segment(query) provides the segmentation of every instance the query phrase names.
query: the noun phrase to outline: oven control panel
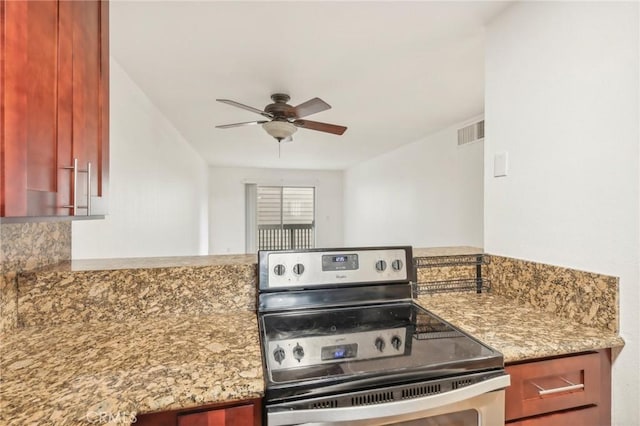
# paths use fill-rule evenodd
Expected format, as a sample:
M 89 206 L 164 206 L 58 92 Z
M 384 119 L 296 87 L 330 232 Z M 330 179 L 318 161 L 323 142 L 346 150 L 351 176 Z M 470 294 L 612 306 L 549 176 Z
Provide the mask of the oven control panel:
M 276 340 L 269 341 L 266 350 L 267 363 L 270 371 L 289 369 L 299 367 L 305 367 L 346 360 L 355 361 L 402 355 L 410 351 L 410 344 L 407 327 L 400 328 L 377 330 L 348 334 L 340 334 L 332 336 L 311 336 L 294 339 Z
M 361 283 L 406 282 L 411 280 L 412 274 L 412 252 L 411 247 L 396 247 L 378 248 L 373 247 L 354 249 L 317 249 L 298 251 L 276 251 L 260 252 L 259 266 L 260 284 L 260 290 L 302 287 L 307 288 L 318 286 L 336 285 Z

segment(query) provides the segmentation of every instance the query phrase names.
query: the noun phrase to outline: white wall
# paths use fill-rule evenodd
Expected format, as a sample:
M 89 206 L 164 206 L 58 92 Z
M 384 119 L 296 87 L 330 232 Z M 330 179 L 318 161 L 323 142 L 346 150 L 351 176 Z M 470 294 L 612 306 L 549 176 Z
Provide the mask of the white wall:
M 77 259 L 98 258 L 141 257 L 207 254 L 207 167 L 204 161 L 192 148 L 131 79 L 112 57 L 110 71 L 110 172 L 109 215 L 103 220 L 73 222 L 72 235 L 72 258 Z
M 343 245 L 343 233 L 342 214 L 343 206 L 342 171 L 297 170 L 230 167 L 209 167 L 209 254 L 245 253 L 245 184 L 254 183 L 261 185 L 288 186 L 312 186 L 316 188 L 316 247 L 339 247 Z
M 492 253 L 618 276 L 620 281 L 621 334 L 627 344 L 613 366 L 613 408 L 615 425 L 626 426 L 640 424 L 640 354 L 638 342 L 640 333 L 639 238 L 639 88 L 638 3 L 552 2 L 521 2 L 509 8 L 489 24 L 486 53 L 485 221 L 485 251 Z M 510 161 L 508 177 L 492 177 L 494 153 L 507 151 Z
M 468 121 L 457 124 L 413 143 L 351 167 L 345 171 L 345 243 L 350 246 L 404 244 L 410 244 L 416 247 L 451 246 L 468 245 L 481 247 L 483 240 L 483 142 L 479 141 L 457 146 L 457 129 L 482 118 L 476 117 Z

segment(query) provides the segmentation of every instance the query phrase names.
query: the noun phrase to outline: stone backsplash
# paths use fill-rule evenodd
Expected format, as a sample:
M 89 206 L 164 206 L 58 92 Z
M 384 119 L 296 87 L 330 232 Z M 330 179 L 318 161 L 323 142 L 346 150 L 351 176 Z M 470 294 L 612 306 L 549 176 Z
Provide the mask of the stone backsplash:
M 27 223 L 0 223 L 0 331 L 9 330 L 16 327 L 18 311 L 17 302 L 18 295 L 17 286 L 17 274 L 47 265 L 70 260 L 71 256 L 71 222 L 31 222 Z
M 29 223 L 0 223 L 0 255 L 2 272 L 16 272 L 33 269 L 71 259 L 71 222 L 31 222 Z
M 483 267 L 490 280 L 493 293 L 581 324 L 606 330 L 617 333 L 619 329 L 618 277 L 610 276 L 513 258 L 491 255 L 489 264 Z
M 416 272 L 418 283 L 426 283 L 442 281 L 465 279 L 475 279 L 477 276 L 476 266 L 472 265 L 453 265 L 451 266 L 442 266 L 426 268 L 418 268 Z
M 252 311 L 256 309 L 256 257 L 246 256 L 205 256 L 186 258 L 143 259 L 83 262 L 64 262 L 58 267 L 27 271 L 23 269 L 16 279 L 15 272 L 0 274 L 2 321 L 3 330 L 8 328 L 80 322 L 123 321 L 129 319 L 181 315 L 202 315 L 233 310 Z M 492 293 L 581 324 L 618 333 L 618 279 L 614 277 L 495 255 L 486 255 L 490 262 L 481 266 L 482 276 L 489 279 Z M 473 280 L 477 275 L 476 265 L 419 268 L 417 273 L 418 282 L 443 281 L 465 279 Z M 481 253 L 481 249 L 465 248 L 461 250 L 443 249 L 417 249 L 413 251 L 418 257 L 441 256 L 462 256 Z M 49 259 L 65 260 L 59 247 Z M 47 264 L 36 259 L 29 266 Z M 51 231 L 64 235 L 63 230 Z
M 82 322 L 121 321 L 154 317 L 158 318 L 175 315 L 206 315 L 214 313 L 227 313 L 234 310 L 256 311 L 256 264 L 222 264 L 222 265 L 169 267 L 106 270 L 98 271 L 52 272 L 43 271 L 21 274 L 18 281 L 19 286 L 18 303 L 18 323 L 20 327 Z
M 119 321 L 135 319 L 181 315 L 207 315 L 213 313 L 256 309 L 257 268 L 255 255 L 221 255 L 165 258 L 110 259 L 64 262 L 52 267 L 21 273 L 18 279 L 18 326 L 22 327 L 83 322 Z M 469 252 L 478 253 L 479 249 L 465 248 L 436 248 L 418 253 L 429 256 L 465 254 Z M 446 268 L 429 269 L 428 276 L 441 280 L 458 277 L 463 270 Z M 466 267 L 465 273 L 475 273 L 475 267 Z

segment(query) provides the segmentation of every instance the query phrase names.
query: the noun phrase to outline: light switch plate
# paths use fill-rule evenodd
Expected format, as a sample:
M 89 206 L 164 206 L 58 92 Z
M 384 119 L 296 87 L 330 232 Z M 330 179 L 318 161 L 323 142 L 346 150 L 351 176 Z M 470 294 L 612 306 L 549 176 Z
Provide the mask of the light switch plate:
M 494 177 L 500 177 L 507 176 L 508 170 L 508 152 L 499 152 L 494 155 Z

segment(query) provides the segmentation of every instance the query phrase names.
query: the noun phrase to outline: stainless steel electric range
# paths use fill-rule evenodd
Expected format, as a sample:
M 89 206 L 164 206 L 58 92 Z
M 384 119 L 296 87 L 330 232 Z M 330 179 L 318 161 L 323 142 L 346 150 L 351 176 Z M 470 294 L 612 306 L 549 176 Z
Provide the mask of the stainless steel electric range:
M 258 312 L 266 382 L 264 421 L 269 425 L 325 424 L 336 425 L 504 425 L 504 388 L 509 385 L 509 377 L 505 372 L 501 354 L 464 333 L 413 302 L 411 288 L 414 272 L 411 247 L 402 246 L 259 252 L 259 277 Z

